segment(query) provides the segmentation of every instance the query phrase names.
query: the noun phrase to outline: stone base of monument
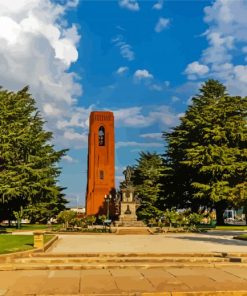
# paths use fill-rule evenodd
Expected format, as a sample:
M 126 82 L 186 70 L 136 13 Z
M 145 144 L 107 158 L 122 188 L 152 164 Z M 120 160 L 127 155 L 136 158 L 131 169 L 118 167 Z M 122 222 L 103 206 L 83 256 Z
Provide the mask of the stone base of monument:
M 114 225 L 117 227 L 146 227 L 146 226 L 143 221 L 140 221 L 128 219 L 123 219 L 121 220 L 115 221 Z
M 120 227 L 143 227 L 147 226 L 141 221 L 139 221 L 137 220 L 136 211 L 136 203 L 134 202 L 121 202 L 121 208 L 120 206 L 121 212 L 118 221 L 115 221 L 115 226 Z

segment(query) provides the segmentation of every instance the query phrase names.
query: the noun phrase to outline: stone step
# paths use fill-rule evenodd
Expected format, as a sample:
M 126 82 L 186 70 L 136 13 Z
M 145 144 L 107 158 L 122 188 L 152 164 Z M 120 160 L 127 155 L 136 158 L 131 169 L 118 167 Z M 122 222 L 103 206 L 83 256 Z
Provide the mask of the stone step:
M 38 264 L 47 264 L 82 263 L 105 263 L 109 264 L 114 263 L 149 263 L 154 264 L 152 263 L 181 262 L 186 262 L 190 263 L 199 262 L 211 263 L 218 262 L 229 262 L 230 258 L 210 257 L 135 257 L 137 258 L 129 257 L 122 257 L 124 258 L 117 257 L 113 257 L 109 258 L 105 257 L 68 257 L 70 258 L 64 257 L 57 258 L 51 257 L 37 258 L 20 258 L 13 261 L 15 263 Z
M 32 263 L 28 264 L 24 263 L 8 263 L 0 264 L 0 271 L 27 270 L 72 270 L 105 269 L 125 269 L 132 268 L 147 269 L 175 267 L 177 268 L 188 267 L 234 267 L 240 267 L 247 266 L 247 264 L 243 263 L 219 262 L 176 262 L 154 263 L 138 263 L 134 262 L 134 263 L 84 263 L 85 264 L 79 263 L 74 263 L 52 264 Z
M 105 252 L 99 253 L 89 252 L 91 253 L 62 253 L 36 252 L 38 253 L 34 253 L 30 254 L 30 257 L 47 257 L 51 258 L 68 257 L 102 257 L 106 258 L 117 257 L 142 257 L 140 258 L 149 257 L 202 257 L 218 257 L 222 258 L 229 257 L 227 253 L 216 252 L 202 253 L 187 252 L 185 253 L 148 253 L 142 252 L 130 253 L 126 252 L 124 253 L 120 252 L 114 253 L 113 252 L 109 253 Z M 232 257 L 240 257 L 241 254 L 230 253 Z
M 151 233 L 148 228 L 141 228 L 143 227 L 137 228 L 128 227 L 124 228 L 118 228 L 116 234 L 121 235 L 134 234 L 141 235 L 150 235 Z

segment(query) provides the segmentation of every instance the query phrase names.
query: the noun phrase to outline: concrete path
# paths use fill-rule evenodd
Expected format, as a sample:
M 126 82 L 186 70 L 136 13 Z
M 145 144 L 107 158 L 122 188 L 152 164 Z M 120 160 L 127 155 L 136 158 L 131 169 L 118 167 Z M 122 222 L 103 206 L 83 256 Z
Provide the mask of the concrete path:
M 189 295 L 187 294 L 177 294 L 174 292 L 186 292 L 195 291 L 193 292 L 211 291 L 211 295 L 216 295 L 215 291 L 226 291 L 224 295 L 229 295 L 226 292 L 236 291 L 234 295 L 247 295 L 247 267 L 208 268 L 167 268 L 142 270 L 136 269 L 92 270 L 73 271 L 69 270 L 47 271 L 30 271 L 0 272 L 0 296 L 45 295 L 84 295 L 88 294 L 109 295 L 142 295 L 142 293 L 155 293 L 159 292 L 166 296 L 173 295 Z M 210 295 L 201 293 L 197 295 Z M 245 290 L 244 294 L 239 293 Z M 192 296 L 198 294 L 188 294 Z
M 247 252 L 247 241 L 242 241 L 234 240 L 233 236 L 238 234 L 238 232 L 218 232 L 216 231 L 203 234 L 175 234 L 153 235 L 93 235 L 59 235 L 59 239 L 54 247 L 48 252 L 55 253 L 67 253 L 71 252 L 75 253 L 94 252 L 136 252 L 159 253 L 199 252 Z

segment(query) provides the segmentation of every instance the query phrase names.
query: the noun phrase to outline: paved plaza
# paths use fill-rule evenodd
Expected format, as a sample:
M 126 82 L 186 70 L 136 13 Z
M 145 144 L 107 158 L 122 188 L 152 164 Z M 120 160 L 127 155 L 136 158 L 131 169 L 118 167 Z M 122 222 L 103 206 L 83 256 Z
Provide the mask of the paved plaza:
M 187 295 L 185 294 L 176 294 L 173 292 L 188 292 L 211 291 L 211 295 L 215 295 L 213 291 L 227 291 L 225 292 L 235 291 L 235 295 L 247 295 L 247 271 L 247 267 L 236 267 L 208 268 L 190 267 L 183 268 L 169 267 L 171 268 L 149 269 L 126 269 L 92 270 L 77 270 L 35 271 L 4 271 L 0 272 L 0 296 L 47 295 L 86 295 L 90 294 L 107 295 L 140 295 L 143 293 L 168 293 L 163 295 Z M 245 290 L 246 292 L 242 294 L 239 292 Z M 206 294 L 197 294 L 201 296 Z
M 233 239 L 233 236 L 238 234 L 240 232 L 233 232 L 214 231 L 200 234 L 196 233 L 175 234 L 153 235 L 109 235 L 105 234 L 99 235 L 59 235 L 59 239 L 55 246 L 49 251 L 53 253 L 67 253 L 71 252 L 75 253 L 100 252 L 136 252 L 159 253 L 199 252 L 247 252 L 247 241 L 242 241 Z
M 211 267 L 207 266 L 170 266 L 154 268 L 140 268 L 134 267 L 122 268 L 72 270 L 32 270 L 0 271 L 0 296 L 18 296 L 27 295 L 31 296 L 52 295 L 141 295 L 149 296 L 154 295 L 160 296 L 207 295 L 234 295 L 238 296 L 247 295 L 247 264 L 228 264 Z M 135 253 L 177 253 L 196 252 L 200 253 L 207 252 L 232 252 L 247 253 L 247 242 L 235 240 L 231 238 L 238 233 L 212 231 L 208 233 L 198 234 L 175 234 L 153 235 L 115 235 L 111 234 L 93 235 L 60 235 L 56 243 L 48 252 L 49 254 L 64 253 L 109 253 L 114 252 Z

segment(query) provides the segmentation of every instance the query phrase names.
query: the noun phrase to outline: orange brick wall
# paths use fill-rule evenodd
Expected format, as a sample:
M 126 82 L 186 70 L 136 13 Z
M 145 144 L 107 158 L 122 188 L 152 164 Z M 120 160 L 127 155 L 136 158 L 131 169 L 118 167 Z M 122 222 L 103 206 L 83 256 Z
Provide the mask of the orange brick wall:
M 87 184 L 86 207 L 86 214 L 91 215 L 106 214 L 106 207 L 104 199 L 105 194 L 110 194 L 115 188 L 115 151 L 114 128 L 114 116 L 112 112 L 104 111 L 95 111 L 90 114 L 89 132 L 88 147 L 88 177 Z M 105 130 L 105 146 L 99 146 L 99 129 L 102 125 Z M 102 180 L 102 171 L 104 176 Z

